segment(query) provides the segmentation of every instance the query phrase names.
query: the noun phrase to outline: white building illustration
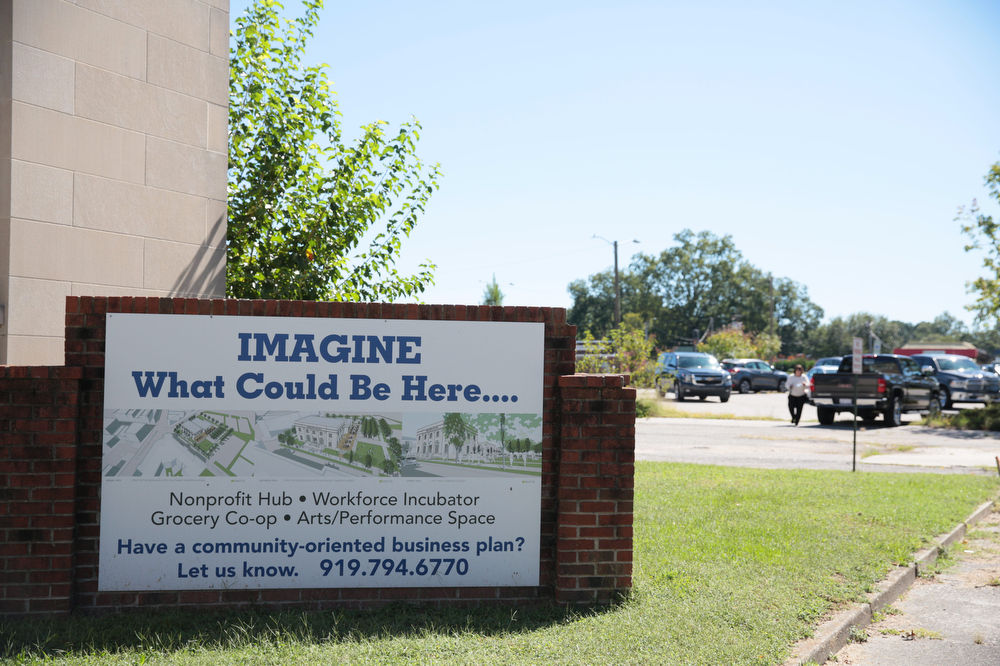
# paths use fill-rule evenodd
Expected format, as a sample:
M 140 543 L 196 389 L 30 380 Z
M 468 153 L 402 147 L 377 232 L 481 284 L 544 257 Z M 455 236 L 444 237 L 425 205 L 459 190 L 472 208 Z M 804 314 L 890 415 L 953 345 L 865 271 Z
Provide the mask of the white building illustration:
M 417 458 L 430 459 L 458 459 L 458 452 L 445 435 L 443 419 L 418 429 L 416 433 L 416 438 L 410 449 L 410 454 Z M 496 443 L 480 439 L 478 429 L 466 424 L 465 431 L 465 440 L 461 448 L 461 458 L 465 460 L 488 460 L 501 455 L 501 447 Z
M 296 438 L 311 448 L 318 450 L 326 448 L 341 450 L 349 450 L 353 448 L 353 444 L 356 439 L 360 424 L 358 420 L 341 418 L 334 419 L 317 416 L 309 416 L 296 420 L 295 425 Z

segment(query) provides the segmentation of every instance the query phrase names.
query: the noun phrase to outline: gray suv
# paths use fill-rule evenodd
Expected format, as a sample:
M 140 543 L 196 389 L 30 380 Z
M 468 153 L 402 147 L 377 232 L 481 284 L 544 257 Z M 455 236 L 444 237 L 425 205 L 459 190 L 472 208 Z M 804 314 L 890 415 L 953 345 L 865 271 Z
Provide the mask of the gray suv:
M 662 352 L 657 359 L 655 385 L 662 396 L 673 391 L 676 401 L 682 401 L 689 396 L 696 396 L 703 401 L 709 396 L 718 397 L 721 402 L 728 402 L 731 393 L 732 383 L 729 373 L 724 370 L 718 360 L 711 354 L 696 352 Z

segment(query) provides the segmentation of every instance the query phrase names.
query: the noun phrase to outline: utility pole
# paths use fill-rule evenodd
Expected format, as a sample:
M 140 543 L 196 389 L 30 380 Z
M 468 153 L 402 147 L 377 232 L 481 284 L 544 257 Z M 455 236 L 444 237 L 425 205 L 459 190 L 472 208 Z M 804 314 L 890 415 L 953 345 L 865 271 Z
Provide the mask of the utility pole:
M 621 322 L 621 297 L 620 282 L 618 260 L 618 240 L 611 241 L 595 234 L 592 238 L 600 239 L 613 246 L 614 262 L 614 315 L 613 313 L 615 327 Z M 632 242 L 637 244 L 640 242 L 634 239 Z
M 618 242 L 613 240 L 614 262 L 614 289 L 615 293 L 614 310 L 614 322 L 617 327 L 621 320 L 620 303 L 621 298 L 620 291 L 618 261 Z
M 772 335 L 776 334 L 775 307 L 774 284 L 773 275 L 770 273 L 768 274 L 769 286 L 770 314 L 769 331 Z

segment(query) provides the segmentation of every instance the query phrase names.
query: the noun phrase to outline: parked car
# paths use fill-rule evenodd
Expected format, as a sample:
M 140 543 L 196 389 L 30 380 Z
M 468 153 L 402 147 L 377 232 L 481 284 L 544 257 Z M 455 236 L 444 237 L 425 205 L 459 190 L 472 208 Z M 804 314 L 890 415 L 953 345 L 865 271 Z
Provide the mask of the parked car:
M 819 358 L 811 368 L 805 373 L 807 378 L 811 379 L 815 374 L 832 374 L 837 372 L 842 359 L 841 355 L 836 357 L 827 357 Z
M 1000 376 L 1000 363 L 989 363 L 981 366 L 981 367 L 985 373 L 991 373 Z
M 682 401 L 689 396 L 696 396 L 703 401 L 709 396 L 718 397 L 721 402 L 728 402 L 731 393 L 732 385 L 730 374 L 724 370 L 718 360 L 711 354 L 696 352 L 662 352 L 658 358 L 656 368 L 656 386 L 662 396 L 673 391 L 676 401 Z
M 994 374 L 985 372 L 971 359 L 965 356 L 944 354 L 920 354 L 911 357 L 921 366 L 931 366 L 934 370 L 934 374 L 941 386 L 938 394 L 941 408 L 946 409 L 951 408 L 954 403 L 982 403 L 987 404 L 1000 399 L 1000 377 Z
M 920 411 L 935 412 L 939 407 L 939 384 L 930 367 L 921 368 L 915 357 L 891 354 L 871 354 L 862 356 L 862 373 L 853 374 L 853 355 L 844 356 L 837 373 L 815 375 L 812 379 L 810 392 L 817 410 L 817 417 L 820 425 L 831 425 L 838 412 L 856 412 L 865 422 L 873 422 L 880 413 L 888 426 L 900 426 L 902 413 Z
M 788 374 L 775 368 L 765 361 L 757 359 L 723 359 L 722 365 L 731 375 L 732 385 L 741 393 L 748 393 L 752 391 L 769 390 L 785 391 Z

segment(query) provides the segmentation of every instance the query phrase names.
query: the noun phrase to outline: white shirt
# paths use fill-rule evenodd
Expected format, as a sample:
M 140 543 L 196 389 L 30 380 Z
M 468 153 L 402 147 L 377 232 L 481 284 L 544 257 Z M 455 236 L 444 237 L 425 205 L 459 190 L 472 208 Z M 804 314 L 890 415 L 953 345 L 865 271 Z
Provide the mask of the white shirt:
M 790 396 L 799 397 L 806 395 L 808 386 L 808 379 L 803 375 L 795 375 L 793 374 L 788 377 L 786 384 Z

